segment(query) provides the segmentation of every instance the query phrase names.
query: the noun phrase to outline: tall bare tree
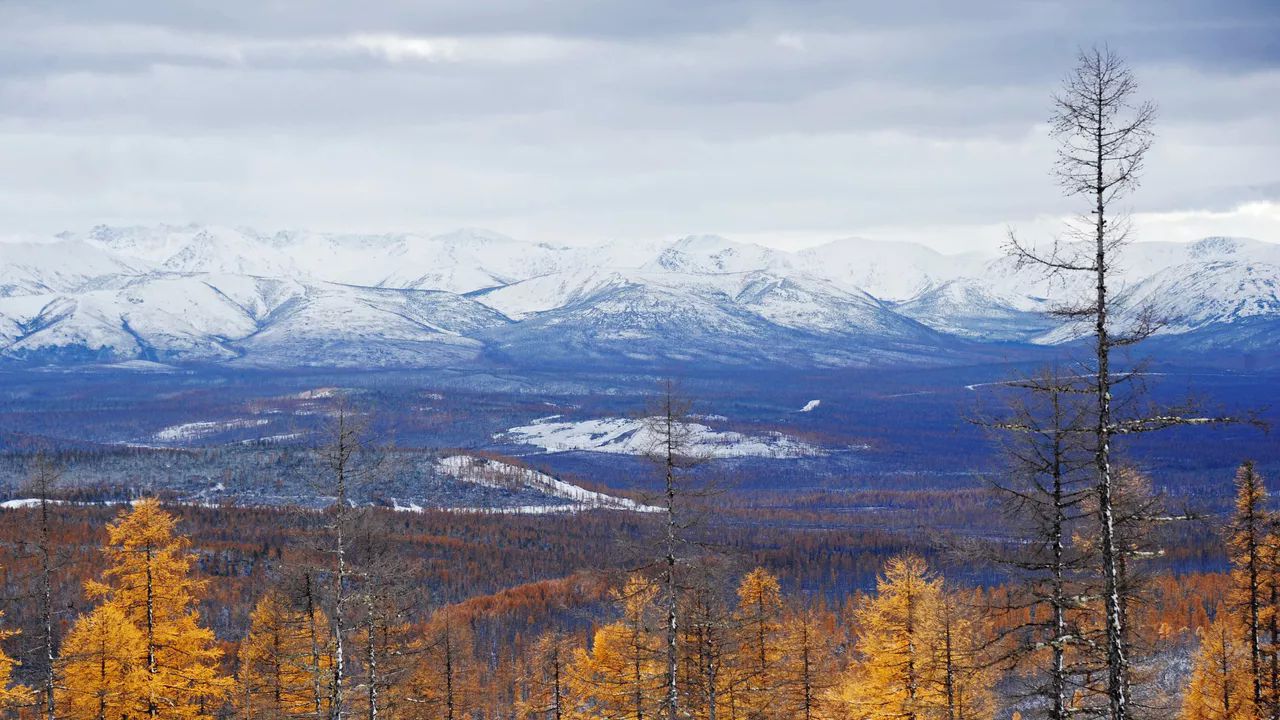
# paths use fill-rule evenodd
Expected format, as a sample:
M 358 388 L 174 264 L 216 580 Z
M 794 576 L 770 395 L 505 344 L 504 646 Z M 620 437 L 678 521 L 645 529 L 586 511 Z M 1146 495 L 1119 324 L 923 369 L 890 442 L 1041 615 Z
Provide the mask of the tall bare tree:
M 40 575 L 38 592 L 42 673 L 39 695 L 41 710 L 48 720 L 54 720 L 57 716 L 55 700 L 55 673 L 57 661 L 57 640 L 55 624 L 54 593 L 55 557 L 51 534 L 52 495 L 61 477 L 61 471 L 43 451 L 35 455 L 27 490 L 38 502 L 39 517 L 32 549 L 39 560 Z
M 1090 209 L 1075 220 L 1050 250 L 1041 251 L 1010 232 L 1010 251 L 1020 265 L 1036 267 L 1053 276 L 1079 275 L 1089 279 L 1091 288 L 1082 299 L 1054 308 L 1053 315 L 1083 324 L 1093 339 L 1093 354 L 1087 370 L 1095 406 L 1092 426 L 1098 537 L 1105 613 L 1108 715 L 1113 720 L 1124 720 L 1130 716 L 1130 660 L 1127 653 L 1122 594 L 1122 557 L 1117 541 L 1113 439 L 1117 436 L 1158 430 L 1174 426 L 1208 424 L 1229 419 L 1190 416 L 1186 411 L 1153 411 L 1130 417 L 1116 416 L 1113 393 L 1118 384 L 1134 379 L 1134 373 L 1117 373 L 1113 367 L 1113 351 L 1149 337 L 1157 327 L 1151 309 L 1127 308 L 1115 313 L 1113 301 L 1117 253 L 1130 239 L 1130 223 L 1116 205 L 1138 186 L 1145 159 L 1154 139 L 1155 104 L 1138 99 L 1138 82 L 1120 55 L 1105 47 L 1080 52 L 1077 64 L 1053 99 L 1052 132 L 1059 142 L 1055 174 L 1066 196 L 1087 198 Z
M 691 501 L 700 494 L 693 486 L 692 470 L 707 460 L 698 447 L 696 429 L 690 416 L 692 403 L 682 395 L 674 381 L 669 379 L 661 384 L 658 395 L 647 410 L 644 420 L 644 428 L 649 444 L 646 455 L 661 471 L 663 476 L 663 492 L 662 496 L 663 524 L 658 562 L 659 583 L 662 588 L 662 606 L 665 614 L 664 629 L 665 651 L 665 694 L 663 705 L 667 720 L 678 720 L 683 714 L 680 696 L 681 579 L 689 548 L 694 544 L 687 534 L 697 515 Z
M 322 436 L 326 443 L 317 451 L 327 475 L 320 483 L 334 499 L 326 515 L 327 545 L 324 550 L 330 561 L 329 572 L 332 580 L 333 610 L 330 624 L 333 642 L 333 667 L 329 703 L 329 715 L 332 720 L 342 720 L 348 713 L 346 690 L 351 660 L 347 651 L 347 636 L 351 629 L 347 624 L 348 606 L 351 597 L 354 574 L 351 562 L 354 524 L 358 517 L 354 504 L 360 489 L 377 469 L 377 461 L 371 455 L 367 423 L 364 416 L 354 411 L 343 398 L 338 404 Z

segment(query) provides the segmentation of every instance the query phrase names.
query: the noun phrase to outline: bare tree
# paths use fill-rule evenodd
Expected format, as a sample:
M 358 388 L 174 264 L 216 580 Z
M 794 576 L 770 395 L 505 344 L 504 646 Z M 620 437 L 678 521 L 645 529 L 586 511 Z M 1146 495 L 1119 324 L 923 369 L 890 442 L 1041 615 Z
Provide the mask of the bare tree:
M 693 523 L 694 509 L 689 502 L 698 494 L 690 484 L 694 482 L 691 471 L 707 459 L 698 450 L 696 429 L 690 416 L 692 403 L 679 392 L 675 382 L 669 379 L 662 383 L 657 397 L 644 417 L 644 429 L 649 442 L 646 455 L 661 470 L 663 477 L 663 522 L 658 569 L 663 598 L 665 647 L 665 696 L 663 704 L 668 720 L 676 720 L 683 715 L 679 691 L 680 650 L 681 574 L 689 547 L 693 544 L 687 533 Z
M 411 567 L 394 552 L 385 524 L 375 516 L 364 514 L 355 528 L 359 542 L 358 551 L 352 558 L 359 568 L 350 575 L 359 582 L 353 597 L 359 597 L 361 638 L 363 643 L 364 699 L 364 714 L 367 720 L 376 720 L 385 714 L 394 715 L 395 695 L 390 691 L 398 685 L 409 671 L 412 641 L 408 635 L 407 617 L 414 604 L 425 606 L 426 600 L 416 588 Z M 385 463 L 379 462 L 380 467 L 385 469 Z
M 980 422 L 987 428 L 1005 431 L 1003 446 L 1008 462 L 1007 477 L 992 481 L 1012 528 L 1009 541 L 995 545 L 989 559 L 1015 577 L 1015 592 L 996 610 L 1028 618 L 998 635 L 1001 642 L 1011 640 L 997 659 L 1014 664 L 1033 664 L 1048 653 L 1048 667 L 1035 669 L 1047 677 L 1045 683 L 1032 686 L 1029 694 L 1046 702 L 1051 720 L 1066 720 L 1072 711 L 1072 702 L 1089 668 L 1085 664 L 1092 653 L 1071 653 L 1072 648 L 1088 649 L 1094 642 L 1083 619 L 1090 610 L 1096 595 L 1086 578 L 1097 558 L 1073 539 L 1090 513 L 1089 500 L 1094 488 L 1088 471 L 1094 463 L 1084 432 L 1091 419 L 1077 380 L 1047 369 L 1028 378 L 1007 384 L 1013 393 L 1007 418 Z
M 38 592 L 42 673 L 39 695 L 41 708 L 47 720 L 56 719 L 55 690 L 55 672 L 57 661 L 57 639 L 55 631 L 54 589 L 55 559 L 51 536 L 51 497 L 61 477 L 61 471 L 43 451 L 36 454 L 27 490 L 38 502 L 39 515 L 33 547 L 34 552 L 39 559 L 40 576 Z
M 371 458 L 367 423 L 364 417 L 352 410 L 344 399 L 338 403 L 330 422 L 323 432 L 327 443 L 317 451 L 328 475 L 322 482 L 334 499 L 327 515 L 326 529 L 329 542 L 324 550 L 331 563 L 328 569 L 332 577 L 333 611 L 330 625 L 333 641 L 333 667 L 329 703 L 329 715 L 332 720 L 342 720 L 347 713 L 345 693 L 350 667 L 346 644 L 348 631 L 347 616 L 354 575 L 351 564 L 353 523 L 358 519 L 354 504 L 360 489 L 378 469 L 376 459 Z
M 1149 309 L 1128 308 L 1124 315 L 1112 309 L 1117 251 L 1130 240 L 1130 224 L 1115 205 L 1138 186 L 1145 159 L 1154 139 L 1155 104 L 1137 100 L 1138 83 L 1120 56 L 1106 47 L 1081 52 L 1076 65 L 1053 100 L 1052 129 L 1060 144 L 1054 172 L 1067 197 L 1088 197 L 1090 210 L 1070 224 L 1064 237 L 1071 242 L 1056 241 L 1049 251 L 1040 251 L 1010 232 L 1009 249 L 1022 266 L 1037 267 L 1055 278 L 1073 274 L 1090 278 L 1092 287 L 1086 298 L 1054 309 L 1053 315 L 1084 324 L 1093 339 L 1093 353 L 1088 371 L 1095 407 L 1092 427 L 1098 536 L 1105 612 L 1108 714 L 1112 720 L 1124 720 L 1130 716 L 1130 660 L 1126 649 L 1121 580 L 1122 559 L 1117 545 L 1112 441 L 1114 437 L 1179 426 L 1223 422 L 1228 418 L 1194 417 L 1182 411 L 1154 411 L 1135 417 L 1118 417 L 1113 406 L 1113 389 L 1135 375 L 1117 374 L 1112 366 L 1112 351 L 1147 338 L 1158 328 Z M 1125 327 L 1114 327 L 1120 319 Z

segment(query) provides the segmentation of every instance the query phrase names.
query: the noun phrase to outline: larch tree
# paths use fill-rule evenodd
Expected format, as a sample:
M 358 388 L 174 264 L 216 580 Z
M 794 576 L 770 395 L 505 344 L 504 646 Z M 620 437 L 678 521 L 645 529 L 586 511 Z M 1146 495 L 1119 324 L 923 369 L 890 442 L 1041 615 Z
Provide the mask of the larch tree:
M 1248 644 L 1245 633 L 1236 619 L 1221 606 L 1213 623 L 1199 632 L 1201 643 L 1193 661 L 1191 678 L 1183 699 L 1182 720 L 1237 720 L 1253 717 L 1256 709 L 1251 699 L 1253 695 Z
M 933 714 L 946 720 L 988 720 L 994 716 L 996 700 L 993 689 L 998 676 L 987 656 L 990 632 L 973 594 L 946 585 L 936 606 L 937 614 L 931 626 L 932 666 L 928 674 L 934 685 L 933 696 L 938 704 Z
M 621 610 L 622 618 L 596 629 L 589 649 L 579 648 L 571 666 L 570 681 L 573 694 L 581 700 L 593 715 L 618 720 L 656 720 L 666 691 L 664 662 L 659 634 L 654 631 L 655 599 L 660 591 L 649 579 L 633 574 L 622 590 L 615 592 L 615 600 Z
M 451 608 L 445 607 L 434 613 L 424 629 L 416 666 L 408 682 L 404 707 L 404 716 L 426 720 L 461 720 L 469 716 L 479 703 L 478 672 L 472 629 L 466 619 L 459 620 Z
M 1095 484 L 1090 470 L 1097 466 L 1085 432 L 1091 425 L 1088 403 L 1083 402 L 1078 380 L 1049 368 L 1006 385 L 1012 397 L 1004 417 L 979 423 L 998 432 L 1008 469 L 991 483 L 1004 511 L 1011 542 L 987 543 L 980 552 L 1009 575 L 1009 592 L 994 596 L 992 610 L 1002 621 L 999 660 L 1031 678 L 1029 689 L 1016 694 L 1036 698 L 1047 708 L 1049 720 L 1065 720 L 1078 709 L 1072 701 L 1081 678 L 1090 668 L 1089 649 L 1096 641 L 1090 630 L 1097 585 L 1091 579 L 1099 563 L 1087 543 L 1074 542 L 1093 515 L 1091 497 Z
M 774 717 L 782 708 L 777 701 L 783 682 L 781 665 L 784 635 L 782 594 L 777 578 L 762 568 L 756 568 L 745 575 L 737 590 L 738 603 L 735 618 L 736 641 L 734 645 L 732 680 L 734 684 L 737 709 L 744 717 L 755 719 Z
M 578 717 L 577 708 L 570 681 L 571 664 L 577 647 L 573 638 L 556 629 L 542 633 L 529 650 L 525 666 L 524 684 L 527 688 L 527 695 L 517 704 L 521 717 L 549 720 L 567 720 Z
M 311 717 L 315 720 L 323 720 L 328 717 L 331 710 L 329 703 L 331 696 L 330 689 L 333 683 L 333 654 L 332 635 L 327 617 L 321 607 L 312 573 L 305 569 L 298 578 L 294 601 L 301 609 L 307 653 L 306 657 L 308 673 L 311 681 L 311 695 L 313 700 Z
M 1264 597 L 1265 571 L 1263 555 L 1272 521 L 1267 510 L 1267 490 L 1253 462 L 1244 462 L 1235 475 L 1236 496 L 1235 510 L 1228 529 L 1227 545 L 1232 568 L 1229 612 L 1238 617 L 1244 628 L 1249 660 L 1248 669 L 1253 707 L 1261 709 L 1264 703 L 1263 692 L 1265 681 L 1263 664 L 1263 633 L 1266 620 L 1268 599 Z
M 690 714 L 700 720 L 716 720 L 730 715 L 722 707 L 726 691 L 731 691 L 733 661 L 735 656 L 736 620 L 724 596 L 722 578 L 718 573 L 706 572 L 700 574 L 701 581 L 693 584 L 684 595 L 684 604 L 682 638 L 683 655 L 682 660 L 683 691 Z
M 394 716 L 394 709 L 402 698 L 397 691 L 411 670 L 414 639 L 408 618 L 414 603 L 427 603 L 405 562 L 393 552 L 385 525 L 368 514 L 361 514 L 351 537 L 358 541 L 353 554 L 353 623 L 360 649 L 361 681 L 361 714 L 368 720 L 376 720 L 385 715 Z M 379 460 L 378 466 L 385 470 L 385 463 Z
M 108 541 L 104 553 L 108 565 L 101 580 L 86 583 L 87 593 L 118 609 L 125 619 L 142 633 L 144 682 L 133 702 L 132 715 L 177 720 L 211 717 L 230 689 L 230 679 L 221 675 L 219 668 L 220 654 L 212 632 L 201 626 L 196 604 L 206 584 L 190 576 L 195 557 L 189 550 L 189 540 L 175 533 L 175 521 L 155 499 L 143 499 L 107 526 Z
M 31 703 L 33 695 L 29 688 L 19 685 L 11 684 L 12 672 L 17 662 L 0 648 L 0 712 L 11 710 Z M 15 631 L 0 629 L 0 643 L 15 635 Z M 0 614 L 0 620 L 3 620 L 3 614 Z
M 51 524 L 53 520 L 53 495 L 61 476 L 60 470 L 44 452 L 38 452 L 35 457 L 31 475 L 27 484 L 27 494 L 37 500 L 39 514 L 34 538 L 30 541 L 31 549 L 39 564 L 39 575 L 37 592 L 41 673 L 39 696 L 42 713 L 47 720 L 54 720 L 57 716 L 55 690 L 55 670 L 58 652 L 58 625 L 57 612 L 54 606 L 55 576 L 58 571 L 56 552 L 51 536 Z
M 339 401 L 329 422 L 318 435 L 325 442 L 317 451 L 325 474 L 314 482 L 318 491 L 333 499 L 325 514 L 325 532 L 319 552 L 327 559 L 326 565 L 318 570 L 316 577 L 327 576 L 333 660 L 328 708 L 330 720 L 342 720 L 349 715 L 351 701 L 347 692 L 353 659 L 349 636 L 360 622 L 352 617 L 360 614 L 351 605 L 362 574 L 353 564 L 355 539 L 361 514 L 354 505 L 361 492 L 381 470 L 381 459 L 370 444 L 368 417 L 351 408 L 345 398 Z
M 700 494 L 694 490 L 691 470 L 706 460 L 697 453 L 693 426 L 690 418 L 691 402 L 681 395 L 674 381 L 666 380 L 662 384 L 658 395 L 646 410 L 643 425 L 648 444 L 645 455 L 662 472 L 663 484 L 660 505 L 663 510 L 663 524 L 655 566 L 662 589 L 661 602 L 665 615 L 663 627 L 665 670 L 664 714 L 668 720 L 678 720 L 685 714 L 680 700 L 681 626 L 680 617 L 683 574 L 686 569 L 691 541 L 687 533 L 696 520 L 692 500 Z
M 788 609 L 783 619 L 781 690 L 783 716 L 800 720 L 826 720 L 833 717 L 826 699 L 828 692 L 836 685 L 838 673 L 835 664 L 838 633 L 834 614 L 824 608 L 808 604 L 803 604 Z
M 139 698 L 145 697 L 148 690 L 146 637 L 116 604 L 105 603 L 78 618 L 64 640 L 58 670 L 57 704 L 60 716 L 74 720 L 124 720 L 138 717 Z
M 271 589 L 259 600 L 250 617 L 250 630 L 239 646 L 236 692 L 233 697 L 244 720 L 263 718 L 314 718 L 327 701 L 327 676 L 332 670 L 332 662 L 328 653 L 318 654 L 313 647 L 313 622 L 318 624 L 315 633 L 327 636 L 327 620 L 322 614 L 314 618 L 305 606 L 300 607 L 280 589 Z
M 1263 583 L 1261 591 L 1264 602 L 1259 624 L 1266 628 L 1265 642 L 1262 648 L 1264 663 L 1263 673 L 1265 678 L 1264 699 L 1265 716 L 1271 720 L 1280 720 L 1280 533 L 1276 527 L 1278 520 L 1272 514 L 1267 532 L 1263 539 L 1260 557 L 1263 570 Z
M 844 706 L 848 715 L 865 720 L 925 720 L 932 709 L 941 706 L 938 685 L 929 674 L 933 671 L 931 641 L 936 635 L 935 627 L 941 595 L 942 581 L 929 571 L 925 561 L 918 556 L 904 555 L 889 559 L 877 581 L 877 593 L 854 611 L 859 633 L 855 645 L 855 657 L 842 683 L 833 690 L 833 700 Z

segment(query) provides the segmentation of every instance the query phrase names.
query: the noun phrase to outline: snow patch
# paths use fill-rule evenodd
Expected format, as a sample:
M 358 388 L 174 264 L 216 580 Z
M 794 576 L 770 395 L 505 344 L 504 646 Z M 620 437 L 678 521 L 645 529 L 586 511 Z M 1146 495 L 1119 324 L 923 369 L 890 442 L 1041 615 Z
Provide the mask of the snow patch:
M 436 463 L 440 471 L 461 481 L 497 488 L 529 488 L 551 496 L 571 501 L 570 505 L 546 506 L 563 510 L 600 508 L 624 510 L 639 512 L 658 512 L 660 508 L 639 503 L 629 499 L 588 490 L 531 469 L 519 467 L 496 460 L 466 455 L 455 455 L 443 458 Z
M 271 420 L 264 418 L 256 418 L 225 421 L 201 421 L 181 424 L 167 427 L 154 434 L 154 440 L 165 442 L 185 441 L 204 437 L 225 431 L 257 427 L 268 424 Z
M 644 456 L 658 445 L 657 438 L 643 419 L 603 418 L 583 421 L 552 422 L 546 419 L 513 428 L 497 437 L 509 442 L 537 446 L 549 452 L 581 451 Z M 753 457 L 790 458 L 821 455 L 820 449 L 776 432 L 754 436 L 731 431 L 717 431 L 698 423 L 685 423 L 683 431 L 688 437 L 688 453 L 695 456 L 713 458 Z

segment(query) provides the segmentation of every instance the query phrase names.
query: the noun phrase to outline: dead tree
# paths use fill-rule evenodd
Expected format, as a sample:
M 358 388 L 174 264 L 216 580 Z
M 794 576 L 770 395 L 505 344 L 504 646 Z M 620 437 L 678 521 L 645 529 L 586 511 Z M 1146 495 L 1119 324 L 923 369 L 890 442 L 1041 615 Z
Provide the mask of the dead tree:
M 680 394 L 673 380 L 665 380 L 661 386 L 658 396 L 648 409 L 643 424 L 649 445 L 646 449 L 647 458 L 662 471 L 663 479 L 663 493 L 662 498 L 663 524 L 657 568 L 662 592 L 662 604 L 665 615 L 664 629 L 665 649 L 665 690 L 663 704 L 668 720 L 676 720 L 683 716 L 679 690 L 680 683 L 681 575 L 689 548 L 693 543 L 687 534 L 693 522 L 692 498 L 699 494 L 692 486 L 692 470 L 707 460 L 698 447 L 697 429 L 690 416 L 691 402 Z
M 52 495 L 61 477 L 61 471 L 42 451 L 36 454 L 27 490 L 38 503 L 38 523 L 32 549 L 39 561 L 40 574 L 38 592 L 40 646 L 42 673 L 39 689 L 39 701 L 40 709 L 48 720 L 53 720 L 57 717 L 55 699 L 55 673 L 57 662 L 57 639 L 55 625 L 54 592 L 55 558 L 51 535 Z
M 1150 309 L 1128 308 L 1116 313 L 1113 302 L 1117 253 L 1130 239 L 1130 225 L 1116 205 L 1138 186 L 1146 154 L 1152 145 L 1156 105 L 1137 99 L 1138 83 L 1124 61 L 1108 47 L 1080 52 L 1077 64 L 1053 101 L 1052 129 L 1060 144 L 1054 172 L 1066 196 L 1087 198 L 1091 209 L 1069 224 L 1064 238 L 1043 252 L 1010 232 L 1009 249 L 1020 265 L 1038 268 L 1055 279 L 1075 274 L 1089 279 L 1091 288 L 1083 298 L 1055 307 L 1051 312 L 1057 317 L 1083 324 L 1092 338 L 1093 354 L 1086 368 L 1094 401 L 1092 431 L 1098 535 L 1105 613 L 1108 715 L 1113 720 L 1126 720 L 1130 715 L 1130 662 L 1126 646 L 1121 591 L 1121 555 L 1116 538 L 1113 438 L 1178 426 L 1220 423 L 1228 418 L 1197 417 L 1185 411 L 1153 411 L 1126 418 L 1115 413 L 1113 390 L 1135 375 L 1117 373 L 1112 365 L 1113 351 L 1149 337 L 1158 326 Z
M 411 608 L 428 604 L 414 580 L 414 569 L 396 555 L 385 523 L 375 515 L 363 514 L 355 528 L 355 536 L 359 541 L 351 560 L 359 567 L 350 574 L 357 584 L 351 596 L 359 601 L 363 673 L 364 717 L 368 720 L 376 720 L 385 715 L 393 716 L 397 698 L 394 692 L 409 673 L 412 657 L 409 618 Z M 387 464 L 380 460 L 379 467 L 384 472 Z
M 331 564 L 326 569 L 331 578 L 333 611 L 330 626 L 332 635 L 333 665 L 329 702 L 329 717 L 333 720 L 343 720 L 348 713 L 346 691 L 351 661 L 347 651 L 347 636 L 351 629 L 347 624 L 348 607 L 355 575 L 351 562 L 354 525 L 358 517 L 354 504 L 360 490 L 377 469 L 376 458 L 372 458 L 366 419 L 351 409 L 345 400 L 339 402 L 322 436 L 326 442 L 317 452 L 327 475 L 319 483 L 332 498 L 332 504 L 326 514 L 325 526 L 328 543 L 323 549 Z
M 1078 380 L 1047 369 L 1028 378 L 1006 384 L 1006 389 L 1013 394 L 1005 417 L 979 423 L 999 432 L 1009 468 L 991 483 L 1012 529 L 1008 540 L 991 546 L 989 559 L 1012 576 L 1016 590 L 995 611 L 1027 618 L 1001 633 L 997 643 L 1005 646 L 996 659 L 1014 666 L 1030 664 L 1047 678 L 1043 684 L 1034 685 L 1028 694 L 1045 701 L 1051 720 L 1066 720 L 1073 712 L 1072 705 L 1083 678 L 1089 673 L 1089 650 L 1096 640 L 1089 632 L 1087 618 L 1097 599 L 1096 588 L 1091 587 L 1087 577 L 1097 558 L 1074 540 L 1090 513 L 1089 500 L 1094 488 L 1089 470 L 1094 462 L 1085 432 L 1091 419 Z M 1048 654 L 1048 667 L 1040 667 L 1038 660 Z

